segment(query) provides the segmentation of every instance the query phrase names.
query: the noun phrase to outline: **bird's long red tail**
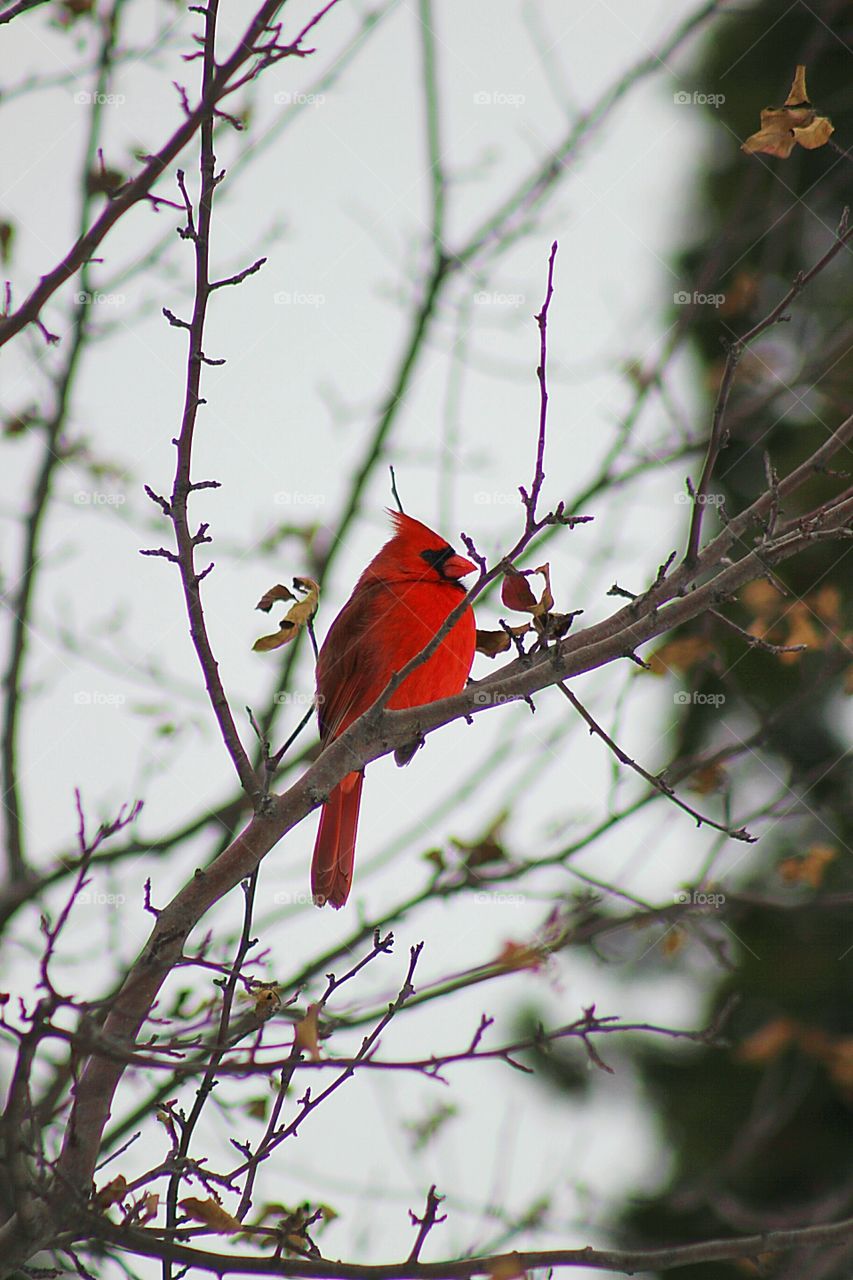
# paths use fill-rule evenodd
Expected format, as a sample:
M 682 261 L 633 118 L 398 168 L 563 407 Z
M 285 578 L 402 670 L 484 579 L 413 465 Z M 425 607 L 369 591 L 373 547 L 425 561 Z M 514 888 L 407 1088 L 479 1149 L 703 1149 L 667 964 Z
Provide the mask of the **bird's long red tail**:
M 352 884 L 356 836 L 363 779 L 363 772 L 354 772 L 347 775 L 330 794 L 322 810 L 313 856 L 311 880 L 313 897 L 320 906 L 327 901 L 335 908 L 341 908 L 346 901 Z

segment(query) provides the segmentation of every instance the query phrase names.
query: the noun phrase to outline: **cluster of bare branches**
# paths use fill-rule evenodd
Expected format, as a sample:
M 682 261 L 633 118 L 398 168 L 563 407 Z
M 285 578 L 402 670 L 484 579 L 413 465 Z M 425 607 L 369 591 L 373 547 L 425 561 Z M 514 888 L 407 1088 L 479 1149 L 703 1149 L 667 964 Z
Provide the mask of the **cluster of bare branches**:
M 853 414 L 782 476 L 767 457 L 764 487 L 736 514 L 719 506 L 710 532 L 707 500 L 731 428 L 730 397 L 742 358 L 853 241 L 846 210 L 818 259 L 759 321 L 729 344 L 711 427 L 686 433 L 665 451 L 625 454 L 639 416 L 651 400 L 668 412 L 664 376 L 689 328 L 688 307 L 653 367 L 646 370 L 595 476 L 579 491 L 544 510 L 549 419 L 549 308 L 560 283 L 558 245 L 551 248 L 537 325 L 539 416 L 531 435 L 532 476 L 519 491 L 517 526 L 500 555 L 488 556 L 468 530 L 462 538 L 479 571 L 469 594 L 428 647 L 393 677 L 376 704 L 320 755 L 280 727 L 281 694 L 292 688 L 304 634 L 286 650 L 268 702 L 242 731 L 223 682 L 205 618 L 202 587 L 213 566 L 197 558 L 212 541 L 209 525 L 191 518 L 192 495 L 220 483 L 195 477 L 193 448 L 207 368 L 224 362 L 205 348 L 206 320 L 216 293 L 262 271 L 265 256 L 218 278 L 211 270 L 211 227 L 224 171 L 217 171 L 216 126 L 241 126 L 222 103 L 284 58 L 303 58 L 332 0 L 290 38 L 278 18 L 280 0 L 262 4 L 226 58 L 216 58 L 218 0 L 204 0 L 199 15 L 197 98 L 181 90 L 183 122 L 132 178 L 110 191 L 103 213 L 94 218 L 92 189 L 82 183 L 78 238 L 17 306 L 7 286 L 0 346 L 35 329 L 59 352 L 52 407 L 39 422 L 42 447 L 11 606 L 11 646 L 4 679 L 2 758 L 7 879 L 0 891 L 0 927 L 5 933 L 61 891 L 61 909 L 42 915 L 42 947 L 33 991 L 3 993 L 0 1028 L 12 1065 L 0 1133 L 4 1163 L 0 1263 L 3 1274 L 58 1275 L 68 1261 L 85 1277 L 107 1262 L 133 1276 L 132 1259 L 158 1259 L 167 1280 L 187 1270 L 386 1280 L 485 1275 L 506 1280 L 533 1268 L 574 1267 L 630 1274 L 850 1240 L 853 1220 L 802 1224 L 653 1250 L 495 1248 L 428 1262 L 420 1254 L 445 1215 L 435 1186 L 429 1187 L 408 1257 L 386 1264 L 334 1261 L 316 1243 L 325 1209 L 287 1212 L 258 1190 L 267 1162 L 333 1094 L 364 1073 L 406 1074 L 451 1086 L 450 1068 L 495 1063 L 526 1076 L 536 1055 L 575 1044 L 592 1068 L 609 1074 L 608 1049 L 645 1037 L 726 1046 L 727 1010 L 709 1026 L 673 1027 L 584 1009 L 582 1016 L 509 1038 L 495 1036 L 490 1016 L 428 1055 L 397 1056 L 382 1048 L 382 1036 L 426 1004 L 527 971 L 545 971 L 563 952 L 630 936 L 688 931 L 724 963 L 718 911 L 709 909 L 715 859 L 727 841 L 752 843 L 758 826 L 790 807 L 790 787 L 755 802 L 734 792 L 717 808 L 687 799 L 689 780 L 749 756 L 768 739 L 773 717 L 763 716 L 736 741 L 656 767 L 635 758 L 567 682 L 606 668 L 649 669 L 642 647 L 692 623 L 734 630 L 744 646 L 782 655 L 801 648 L 759 638 L 730 615 L 742 589 L 819 544 L 851 538 L 853 491 L 842 465 L 851 452 Z M 145 487 L 172 540 L 141 551 L 178 571 L 200 678 L 237 781 L 234 793 L 151 842 L 127 833 L 142 806 L 134 802 L 90 837 L 79 795 L 77 845 L 36 863 L 27 849 L 19 764 L 25 663 L 43 535 L 75 378 L 91 337 L 81 302 L 60 339 L 42 315 L 68 280 L 90 291 L 93 262 L 118 221 L 139 203 L 180 213 L 179 237 L 193 254 L 194 290 L 189 319 L 163 305 L 165 319 L 187 342 L 184 394 L 171 492 Z M 458 720 L 477 726 L 509 703 L 527 704 L 553 687 L 641 789 L 556 848 L 521 855 L 494 841 L 438 854 L 415 889 L 321 954 L 294 957 L 291 972 L 270 978 L 257 936 L 258 879 L 265 856 L 317 808 L 346 773 L 424 740 Z M 584 627 L 543 594 L 528 633 L 501 620 L 508 660 L 454 698 L 408 711 L 386 709 L 394 689 L 430 655 L 467 605 L 490 602 L 506 577 L 591 518 L 590 507 L 658 468 L 688 460 L 695 468 L 686 485 L 690 517 L 683 550 L 660 547 L 660 569 L 648 582 L 610 588 L 622 602 L 609 616 Z M 485 272 L 542 214 L 586 141 L 621 101 L 681 47 L 720 7 L 706 2 L 664 43 L 620 77 L 460 245 L 447 244 L 447 198 L 432 6 L 421 0 L 422 70 L 431 190 L 427 259 L 393 375 L 349 484 L 332 541 L 312 553 L 311 572 L 323 586 L 361 510 L 454 277 Z M 537 932 L 476 966 L 422 983 L 417 970 L 426 942 L 413 942 L 401 966 L 393 939 L 424 904 L 535 881 L 550 867 L 576 877 L 582 889 L 549 902 Z M 56 965 L 72 930 L 75 905 L 99 875 L 140 855 L 171 859 L 186 849 L 193 860 L 182 887 L 161 907 L 149 877 L 144 894 L 151 930 L 138 957 L 85 999 L 64 990 Z M 704 873 L 677 901 L 651 902 L 575 870 L 572 859 L 652 805 L 679 810 L 677 818 L 714 836 Z M 203 1150 L 203 1124 L 221 1083 L 274 1083 L 259 1110 L 261 1135 L 230 1138 L 229 1162 Z M 85 165 L 103 163 L 101 102 L 115 72 L 122 4 L 116 0 L 103 26 Z M 242 921 L 227 956 L 210 935 L 191 941 L 207 914 L 241 885 Z M 130 1179 L 114 1169 L 154 1120 L 160 1154 Z M 179 157 L 198 140 L 198 195 L 178 168 L 176 201 L 158 193 Z M 217 997 L 193 1009 L 168 984 L 188 977 L 213 979 Z M 501 748 L 455 788 L 451 809 L 493 774 Z M 725 886 L 726 918 L 732 923 L 756 895 Z M 850 662 L 841 641 L 825 651 L 828 667 Z M 0 14 L 4 24 L 38 6 L 21 0 Z M 203 1244 L 211 1234 L 230 1238 L 227 1252 Z M 206 838 L 206 861 L 199 867 L 191 842 Z M 132 1105 L 118 1091 L 130 1077 L 136 1083 Z M 800 910 L 800 899 L 779 898 L 780 910 Z M 385 1000 L 364 981 L 378 972 Z

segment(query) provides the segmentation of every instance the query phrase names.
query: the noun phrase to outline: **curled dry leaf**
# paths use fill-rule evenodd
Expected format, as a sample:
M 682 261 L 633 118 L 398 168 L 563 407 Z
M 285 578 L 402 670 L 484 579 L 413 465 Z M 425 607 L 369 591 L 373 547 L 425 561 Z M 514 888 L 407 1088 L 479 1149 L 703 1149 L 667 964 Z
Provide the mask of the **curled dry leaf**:
M 221 1234 L 231 1234 L 242 1230 L 242 1224 L 222 1207 L 212 1196 L 204 1200 L 198 1198 L 190 1197 L 179 1201 L 179 1206 L 189 1218 L 202 1223 L 214 1231 Z
M 288 643 L 311 621 L 318 607 L 320 589 L 317 582 L 307 577 L 295 577 L 292 582 L 295 589 L 302 597 L 294 595 L 292 591 L 280 584 L 267 591 L 258 603 L 256 608 L 268 613 L 275 603 L 290 600 L 295 601 L 281 621 L 278 632 L 258 639 L 253 646 L 253 651 L 264 652 L 276 649 Z
M 796 145 L 809 149 L 815 149 L 825 145 L 834 131 L 833 125 L 827 117 L 818 115 L 808 98 L 805 80 L 805 66 L 799 64 L 788 97 L 782 108 L 770 107 L 761 111 L 761 128 L 744 142 L 741 149 L 748 154 L 763 153 L 784 159 L 788 158 Z
M 550 565 L 547 563 L 532 570 L 519 571 L 511 567 L 504 576 L 501 593 L 502 602 L 509 608 L 521 612 L 528 612 L 535 618 L 539 618 L 550 612 L 554 604 L 550 581 Z M 545 579 L 541 597 L 537 600 L 527 581 L 528 576 L 540 575 Z
M 461 855 L 465 866 L 469 871 L 485 865 L 510 861 L 509 856 L 501 838 L 509 814 L 504 809 L 480 836 L 471 842 L 452 837 L 450 842 Z
M 154 1191 L 149 1191 L 140 1200 L 135 1203 L 129 1216 L 135 1225 L 145 1225 L 157 1216 L 159 1208 L 159 1195 Z
M 264 1022 L 274 1015 L 281 1009 L 282 1001 L 278 986 L 274 983 L 258 984 L 252 989 L 251 997 L 256 1015 Z
M 118 1175 L 96 1192 L 94 1199 L 95 1205 L 100 1209 L 104 1210 L 113 1205 L 122 1201 L 125 1197 L 127 1190 L 127 1181 L 124 1175 Z
M 303 1019 L 295 1025 L 294 1047 L 307 1052 L 314 1062 L 319 1061 L 321 1056 L 319 1038 L 318 1017 L 321 1007 L 317 1003 L 310 1005 Z
M 550 580 L 550 565 L 546 563 L 534 569 L 519 571 L 512 567 L 507 570 L 502 583 L 501 597 L 503 604 L 514 611 L 530 613 L 533 623 L 508 627 L 501 631 L 477 631 L 476 650 L 492 658 L 511 649 L 513 637 L 524 635 L 527 631 L 535 631 L 543 641 L 560 639 L 567 632 L 576 614 L 553 614 L 554 601 Z M 534 575 L 541 575 L 544 580 L 544 586 L 538 600 L 526 579 Z
M 521 636 L 533 630 L 529 622 L 515 626 L 511 626 L 506 630 L 494 631 L 476 630 L 476 651 L 492 658 L 510 649 L 513 636 Z
M 524 574 L 512 567 L 504 576 L 501 591 L 501 599 L 503 604 L 514 611 L 529 612 L 534 612 L 537 606 L 537 601 Z

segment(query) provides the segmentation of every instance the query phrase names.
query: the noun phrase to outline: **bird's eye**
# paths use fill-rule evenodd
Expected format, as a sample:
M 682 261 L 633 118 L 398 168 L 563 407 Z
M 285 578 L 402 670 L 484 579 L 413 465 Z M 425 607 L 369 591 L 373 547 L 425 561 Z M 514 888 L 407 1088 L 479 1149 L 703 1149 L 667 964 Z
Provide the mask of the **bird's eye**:
M 453 548 L 448 545 L 438 550 L 426 550 L 420 553 L 423 560 L 441 574 L 444 566 L 450 558 L 454 555 Z

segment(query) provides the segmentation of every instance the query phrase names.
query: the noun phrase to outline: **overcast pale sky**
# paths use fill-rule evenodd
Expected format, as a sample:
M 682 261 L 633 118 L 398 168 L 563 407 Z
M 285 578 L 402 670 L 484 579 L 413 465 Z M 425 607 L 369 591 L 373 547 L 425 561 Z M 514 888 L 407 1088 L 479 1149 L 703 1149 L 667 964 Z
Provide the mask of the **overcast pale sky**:
M 306 569 L 297 541 L 284 540 L 272 555 L 258 546 L 280 522 L 319 521 L 331 531 L 399 355 L 417 271 L 425 263 L 431 194 L 424 134 L 417 4 L 400 0 L 330 74 L 361 28 L 364 6 L 340 4 L 312 33 L 315 55 L 278 64 L 228 107 L 251 109 L 247 133 L 219 128 L 216 151 L 228 174 L 217 196 L 212 243 L 216 274 L 228 275 L 265 254 L 263 270 L 213 298 L 204 349 L 227 364 L 205 370 L 194 474 L 223 484 L 192 499 L 195 519 L 210 521 L 216 567 L 203 592 L 210 636 L 241 728 L 249 738 L 243 707 L 261 707 L 273 683 L 275 658 L 251 652 L 267 622 L 253 608 L 265 589 Z M 169 492 L 183 391 L 185 339 L 160 312 L 189 313 L 192 261 L 173 210 L 137 206 L 103 243 L 91 313 L 103 335 L 88 353 L 74 393 L 67 438 L 82 447 L 58 472 L 59 502 L 46 526 L 36 620 L 29 641 L 23 783 L 29 841 L 43 859 L 74 844 L 73 787 L 80 788 L 93 821 L 136 795 L 146 799 L 138 829 L 151 838 L 232 792 L 231 769 L 204 698 L 174 566 L 138 554 L 170 537 L 141 486 Z M 575 495 L 592 476 L 634 394 L 625 362 L 650 363 L 666 342 L 674 292 L 693 288 L 671 266 L 691 211 L 692 170 L 704 112 L 682 56 L 639 85 L 585 146 L 566 182 L 513 247 L 485 269 L 460 272 L 444 298 L 428 349 L 387 450 L 407 509 L 457 542 L 462 529 L 490 556 L 508 548 L 520 526 L 516 487 L 531 475 L 538 410 L 536 323 L 552 239 L 559 241 L 549 346 L 551 397 L 544 505 Z M 441 1231 L 442 1254 L 490 1237 L 467 1206 L 498 1200 L 514 1212 L 546 1190 L 555 1198 L 548 1244 L 596 1243 L 598 1224 L 623 1187 L 656 1179 L 660 1157 L 626 1075 L 605 1078 L 589 1101 L 575 1108 L 502 1068 L 460 1067 L 449 1091 L 424 1081 L 361 1077 L 320 1111 L 295 1151 L 280 1149 L 266 1171 L 271 1199 L 339 1198 L 351 1208 L 323 1239 L 332 1254 L 394 1256 L 411 1240 L 407 1214 L 434 1180 L 457 1206 Z M 423 879 L 421 853 L 451 835 L 472 839 L 510 796 L 507 842 L 534 857 L 602 818 L 612 798 L 611 760 L 553 693 L 530 711 L 514 706 L 438 733 L 404 772 L 384 759 L 368 769 L 353 900 L 346 912 L 282 911 L 276 897 L 305 895 L 315 817 L 280 845 L 263 866 L 259 917 L 273 975 L 290 972 L 305 949 L 324 949 Z M 566 132 L 568 123 L 695 8 L 681 0 L 590 0 L 578 3 L 459 0 L 434 6 L 444 163 L 450 181 L 445 242 L 455 248 Z M 76 236 L 76 179 L 85 136 L 93 38 L 84 22 L 63 33 L 43 8 L 4 29 L 3 88 L 11 90 L 37 75 L 62 82 L 4 103 L 0 216 L 17 227 L 10 275 L 18 302 Z M 383 1044 L 391 1056 L 465 1045 L 485 1007 L 505 1032 L 519 1003 L 534 1000 L 563 1022 L 594 1001 L 601 1012 L 693 1026 L 703 1017 L 694 985 L 633 966 L 630 980 L 571 951 L 544 975 L 520 974 L 391 1027 Z M 685 466 L 655 470 L 617 503 L 591 505 L 595 521 L 555 540 L 549 552 L 558 607 L 597 619 L 613 609 L 605 593 L 614 580 L 639 590 L 686 533 Z M 198 23 L 170 4 L 127 5 L 122 46 L 157 52 L 121 63 L 106 108 L 105 164 L 127 174 L 178 125 L 177 79 L 194 95 L 200 64 L 180 60 Z M 423 938 L 422 981 L 482 962 L 541 923 L 553 894 L 574 887 L 564 869 L 503 900 L 435 905 L 399 929 L 397 955 L 364 979 L 383 995 L 400 985 L 409 944 Z M 663 900 L 694 875 L 714 836 L 661 805 L 583 854 L 578 868 Z M 620 740 L 652 768 L 664 763 L 677 686 L 641 676 L 626 663 L 578 682 L 608 723 L 620 708 Z M 188 869 L 139 860 L 99 887 L 125 896 L 123 911 L 78 907 L 79 984 L 91 981 L 92 937 L 130 958 L 147 932 L 140 887 L 151 873 L 155 901 L 165 901 Z M 386 533 L 387 469 L 379 467 L 322 604 L 321 635 Z M 4 416 L 45 401 L 46 375 L 62 356 L 28 331 L 4 352 L 0 404 Z M 3 446 L 1 550 L 7 582 L 19 557 L 18 519 L 36 463 L 37 443 L 20 438 Z M 441 804 L 459 779 L 503 743 L 513 748 L 478 798 L 446 820 Z M 422 1154 L 412 1154 L 398 1127 L 449 1100 L 461 1113 Z M 674 439 L 674 427 L 657 404 L 640 420 L 633 448 L 638 455 Z M 686 357 L 673 369 L 671 398 L 694 432 L 702 428 Z M 302 654 L 298 696 L 278 727 L 286 735 L 299 719 L 314 687 L 309 653 Z M 223 54 L 243 29 L 250 8 L 223 0 L 219 30 Z M 74 281 L 53 297 L 43 318 L 62 336 Z M 171 243 L 147 273 L 132 270 L 162 238 Z M 213 1116 L 209 1142 L 224 1146 L 232 1122 Z M 312 11 L 302 3 L 285 9 L 290 35 Z M 214 928 L 237 918 L 234 899 L 213 914 Z M 134 1148 L 125 1157 L 128 1177 L 151 1153 Z M 424 833 L 382 856 L 418 820 Z M 21 933 L 21 982 L 27 982 L 29 940 Z M 174 165 L 157 193 L 175 199 Z M 483 605 L 480 625 L 496 625 L 497 608 Z M 196 183 L 193 146 L 180 159 Z M 454 459 L 450 485 L 440 459 Z

